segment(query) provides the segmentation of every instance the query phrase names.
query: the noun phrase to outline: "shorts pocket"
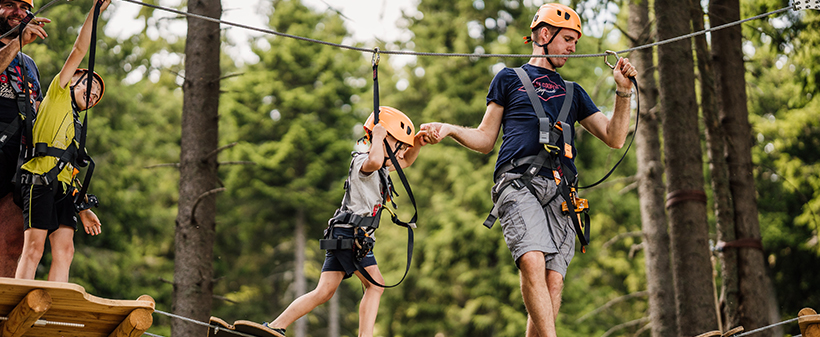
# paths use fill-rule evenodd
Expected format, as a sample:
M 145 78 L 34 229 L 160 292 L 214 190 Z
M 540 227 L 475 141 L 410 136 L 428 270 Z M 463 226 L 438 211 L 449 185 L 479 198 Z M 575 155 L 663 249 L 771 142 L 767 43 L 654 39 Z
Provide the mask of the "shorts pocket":
M 515 199 L 508 196 L 507 200 L 503 200 L 499 210 L 499 216 L 503 234 L 508 247 L 511 251 L 515 251 L 515 249 L 522 240 L 526 231 L 526 225 L 520 213 L 519 207 Z

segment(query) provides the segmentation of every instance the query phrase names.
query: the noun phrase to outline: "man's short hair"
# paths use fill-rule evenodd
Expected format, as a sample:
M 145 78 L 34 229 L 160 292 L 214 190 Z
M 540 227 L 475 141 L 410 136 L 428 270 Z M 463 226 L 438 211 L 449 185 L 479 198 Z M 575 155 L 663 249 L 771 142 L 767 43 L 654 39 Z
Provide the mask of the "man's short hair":
M 550 34 L 554 34 L 557 32 L 558 28 L 544 22 L 540 22 L 536 27 L 532 29 L 532 40 L 537 42 L 540 43 L 547 42 L 545 41 L 537 41 L 538 32 L 543 28 L 547 28 L 550 33 Z

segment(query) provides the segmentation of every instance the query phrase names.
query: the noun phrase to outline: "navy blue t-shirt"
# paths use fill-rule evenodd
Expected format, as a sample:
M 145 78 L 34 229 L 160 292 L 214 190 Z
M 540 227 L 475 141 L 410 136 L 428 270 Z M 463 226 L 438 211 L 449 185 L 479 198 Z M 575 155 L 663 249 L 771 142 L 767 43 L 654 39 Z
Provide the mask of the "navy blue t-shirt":
M 497 171 L 501 165 L 508 163 L 512 160 L 538 154 L 543 147 L 538 138 L 539 130 L 539 121 L 525 88 L 513 69 L 505 68 L 496 75 L 490 85 L 486 103 L 494 102 L 504 108 L 502 120 L 502 142 L 495 169 Z M 558 117 L 566 95 L 565 82 L 557 72 L 528 64 L 521 66 L 527 72 L 546 112 L 550 119 L 550 123 L 554 123 Z M 564 125 L 570 125 L 573 136 L 575 123 L 599 111 L 597 107 L 583 88 L 576 83 L 574 89 L 572 106 L 567 120 Z M 571 169 L 574 176 L 577 171 L 574 164 L 575 152 L 574 137 L 568 142 L 572 145 L 573 159 L 562 156 L 565 165 Z M 547 168 L 543 168 L 539 174 L 548 177 L 552 177 L 552 172 Z M 522 172 L 527 167 L 521 167 L 513 172 Z M 563 143 L 562 138 L 559 143 Z
M 20 82 L 16 80 L 22 72 L 22 68 L 19 61 L 21 55 L 26 65 L 27 74 L 26 77 L 34 82 L 31 86 L 30 95 L 32 106 L 35 101 L 42 101 L 41 88 L 39 74 L 39 70 L 35 62 L 26 54 L 19 53 L 18 56 L 13 59 L 8 67 L 5 71 L 0 71 L 0 122 L 5 123 L 9 123 L 15 119 L 19 113 L 16 98 L 16 92 L 11 85 L 18 85 L 18 90 L 22 90 Z M 0 43 L 1 48 L 3 43 Z

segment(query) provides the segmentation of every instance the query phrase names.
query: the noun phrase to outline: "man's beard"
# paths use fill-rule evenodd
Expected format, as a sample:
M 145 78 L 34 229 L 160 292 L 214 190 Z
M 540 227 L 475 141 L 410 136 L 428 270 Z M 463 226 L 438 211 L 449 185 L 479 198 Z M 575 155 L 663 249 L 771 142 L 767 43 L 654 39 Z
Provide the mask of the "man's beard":
M 14 28 L 9 25 L 7 17 L 3 19 L 0 19 L 0 34 L 4 34 L 8 32 L 12 29 Z M 19 36 L 19 31 L 17 31 L 6 37 L 15 38 Z

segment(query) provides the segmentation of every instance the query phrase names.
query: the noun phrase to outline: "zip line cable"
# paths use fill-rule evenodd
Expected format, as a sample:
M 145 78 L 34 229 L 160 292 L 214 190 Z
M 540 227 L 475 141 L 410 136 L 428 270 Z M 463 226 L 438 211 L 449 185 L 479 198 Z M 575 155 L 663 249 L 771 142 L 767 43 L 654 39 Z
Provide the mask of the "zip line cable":
M 160 310 L 154 310 L 154 312 L 160 314 L 173 318 L 208 327 L 217 329 L 217 332 L 222 331 L 244 337 L 259 337 L 253 335 L 234 330 L 226 329 L 224 327 L 212 325 L 207 323 L 198 321 L 190 318 L 170 313 Z M 733 337 L 743 337 L 770 329 L 797 321 L 800 318 L 793 318 L 787 320 L 772 324 L 752 330 L 731 336 Z M 142 334 L 153 337 L 166 337 L 164 336 L 146 332 Z
M 163 315 L 199 325 L 204 326 L 216 329 L 217 333 L 222 331 L 233 334 L 238 336 L 247 337 L 260 337 L 246 333 L 225 328 L 221 326 L 212 325 L 204 322 L 198 321 L 194 319 L 155 309 L 154 312 Z M 154 334 L 146 332 L 142 334 L 154 337 L 165 337 L 163 336 Z
M 430 56 L 445 57 L 518 58 L 544 57 L 553 58 L 557 57 L 566 58 L 606 57 L 608 53 L 585 54 L 553 55 L 509 54 L 487 54 L 465 53 L 441 53 L 400 50 L 378 50 L 335 43 L 289 34 L 267 29 L 231 22 L 196 14 L 134 0 L 122 0 L 128 2 L 185 16 L 192 17 L 208 21 L 237 27 L 269 34 L 320 44 L 367 53 L 395 55 Z M 615 52 L 619 54 L 653 47 L 675 42 L 711 32 L 727 28 L 790 10 L 798 10 L 796 4 L 752 17 L 710 28 L 673 38 Z

